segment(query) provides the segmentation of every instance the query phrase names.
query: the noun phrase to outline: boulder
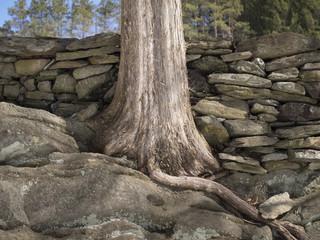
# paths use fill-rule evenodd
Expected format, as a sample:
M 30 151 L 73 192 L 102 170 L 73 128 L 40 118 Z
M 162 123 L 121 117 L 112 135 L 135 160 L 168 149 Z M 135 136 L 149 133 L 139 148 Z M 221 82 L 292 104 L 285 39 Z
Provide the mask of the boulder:
M 255 121 L 247 119 L 240 119 L 236 120 L 228 120 L 224 121 L 224 125 L 231 137 L 252 136 L 256 135 L 260 135 L 271 134 L 271 129 L 267 123 L 265 122 Z
M 81 49 L 86 49 L 97 48 L 107 46 L 119 46 L 120 44 L 120 36 L 119 34 L 111 33 L 101 33 L 93 36 L 92 36 L 78 40 L 76 40 L 66 46 L 66 49 L 71 51 L 75 51 Z
M 306 94 L 306 90 L 305 89 L 302 85 L 292 82 L 277 82 L 273 84 L 271 88 L 274 90 L 276 90 L 288 93 L 300 95 L 304 95 Z
M 217 57 L 211 56 L 205 56 L 201 58 L 190 63 L 190 68 L 194 68 L 205 74 L 210 74 L 214 72 L 228 72 L 228 65 Z
M 290 32 L 285 32 L 281 33 L 270 34 L 249 39 L 243 41 L 238 44 L 235 50 L 239 52 L 246 51 L 251 51 L 254 56 L 264 59 L 269 59 L 282 57 L 286 56 L 293 55 L 300 53 L 309 52 L 320 48 L 320 41 L 317 39 Z
M 236 119 L 243 119 L 247 117 L 249 112 L 248 107 L 245 102 L 239 101 L 229 101 L 231 102 L 223 101 L 216 101 L 200 100 L 192 109 L 197 112 L 204 115 L 212 115 L 219 118 Z
M 1 135 L 0 148 L 0 160 L 1 164 L 8 164 L 16 166 L 24 165 L 28 165 L 28 160 L 33 157 L 42 158 L 55 151 L 68 152 L 66 153 L 78 152 L 77 144 L 73 138 L 66 134 L 66 122 L 62 119 L 46 111 L 33 109 L 28 109 L 7 103 L 1 102 L 0 105 L 1 118 L 0 131 Z
M 245 61 L 243 60 L 239 60 L 241 61 L 236 61 L 229 64 L 229 67 L 230 71 L 240 73 L 246 73 L 256 75 L 261 77 L 265 77 L 266 75 L 266 73 L 264 71 L 259 65 L 254 62 Z
M 208 83 L 213 84 L 221 83 L 225 84 L 238 85 L 243 86 L 261 88 L 270 88 L 272 84 L 270 80 L 259 77 L 254 75 L 248 74 L 242 74 L 222 73 L 215 73 L 217 74 L 213 74 L 209 75 Z
M 280 138 L 290 139 L 294 139 L 303 138 L 320 134 L 320 125 L 304 125 L 302 126 L 298 126 L 286 128 L 279 128 L 275 130 L 276 135 Z
M 299 72 L 299 70 L 295 67 L 292 67 L 288 68 L 282 69 L 275 71 L 268 75 L 268 79 L 272 80 L 273 81 L 287 81 L 287 80 L 291 81 L 298 80 Z
M 303 65 L 307 63 L 318 62 L 320 61 L 320 51 L 315 51 L 317 52 L 312 52 L 299 54 L 287 57 L 285 57 L 277 59 L 271 61 L 266 64 L 266 71 L 270 72 L 273 71 L 286 68 L 294 67 L 298 67 Z
M 19 60 L 16 62 L 15 63 L 15 67 L 17 74 L 22 75 L 36 75 L 41 71 L 43 70 L 46 65 L 50 62 L 50 59 L 29 59 L 27 60 Z
M 78 80 L 81 79 L 87 78 L 95 75 L 99 75 L 103 73 L 108 72 L 112 67 L 112 65 L 90 65 L 84 67 L 75 69 L 73 72 L 73 77 Z
M 320 107 L 308 104 L 303 103 L 299 103 L 290 102 L 283 104 L 279 109 L 280 114 L 279 115 L 279 120 L 284 121 L 293 121 L 306 122 L 314 120 L 319 120 L 320 118 Z
M 252 57 L 252 53 L 250 51 L 246 51 L 244 52 L 239 52 L 231 53 L 226 55 L 222 55 L 221 57 L 224 62 L 230 62 L 249 59 Z
M 53 92 L 62 93 L 76 93 L 76 86 L 77 82 L 75 78 L 68 74 L 60 74 L 62 75 L 58 75 L 53 86 Z
M 290 211 L 294 204 L 293 200 L 289 198 L 291 197 L 289 195 L 286 191 L 286 193 L 276 195 L 267 200 L 259 205 L 259 210 L 262 215 L 263 218 L 268 219 L 275 219 L 280 215 Z

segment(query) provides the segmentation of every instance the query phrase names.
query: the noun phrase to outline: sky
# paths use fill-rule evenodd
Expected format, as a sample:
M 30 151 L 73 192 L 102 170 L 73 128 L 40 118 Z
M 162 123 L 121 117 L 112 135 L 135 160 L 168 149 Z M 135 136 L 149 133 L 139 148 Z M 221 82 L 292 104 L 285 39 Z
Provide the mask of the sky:
M 3 25 L 5 21 L 10 19 L 10 16 L 8 14 L 8 7 L 10 7 L 14 6 L 14 4 L 15 0 L 0 0 L 0 26 L 2 26 Z M 93 0 L 91 1 L 95 4 L 99 4 L 100 0 Z M 32 0 L 27 0 L 27 4 L 29 5 L 31 1 Z M 71 0 L 68 1 L 71 2 Z

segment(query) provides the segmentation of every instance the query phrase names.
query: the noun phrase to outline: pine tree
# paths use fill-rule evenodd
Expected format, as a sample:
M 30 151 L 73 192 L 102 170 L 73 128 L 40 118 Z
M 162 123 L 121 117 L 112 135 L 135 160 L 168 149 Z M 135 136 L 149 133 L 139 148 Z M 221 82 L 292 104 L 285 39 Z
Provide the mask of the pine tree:
M 51 0 L 50 16 L 52 20 L 53 30 L 53 36 L 57 36 L 59 37 L 64 36 L 64 32 L 66 29 L 67 21 L 67 17 L 69 9 L 69 4 L 68 6 L 67 0 Z
M 11 28 L 11 22 L 9 21 L 5 21 L 5 22 L 1 28 L 0 26 L 0 37 L 4 37 L 13 35 L 14 33 Z
M 92 1 L 90 0 L 73 0 L 72 3 L 70 16 L 71 22 L 71 27 L 70 32 L 71 36 L 75 36 L 83 38 L 88 35 L 90 34 L 94 21 L 94 12 L 93 14 L 94 5 Z
M 100 30 L 107 32 L 113 31 L 118 28 L 119 24 L 119 18 L 116 17 L 119 16 L 120 12 L 120 5 L 119 0 L 101 0 L 96 9 L 96 23 Z
M 32 0 L 31 3 L 29 10 L 28 8 L 29 15 L 31 22 L 30 27 L 30 31 L 32 35 L 41 36 L 51 36 L 52 34 L 52 22 L 50 19 L 50 14 L 49 16 L 50 8 L 50 0 Z
M 14 6 L 10 8 L 8 8 L 8 13 L 11 17 L 12 18 L 10 21 L 10 26 L 12 26 L 15 31 L 16 35 L 21 36 L 26 36 L 28 32 L 28 25 L 29 25 L 27 8 L 26 4 L 26 0 L 15 0 L 14 2 Z

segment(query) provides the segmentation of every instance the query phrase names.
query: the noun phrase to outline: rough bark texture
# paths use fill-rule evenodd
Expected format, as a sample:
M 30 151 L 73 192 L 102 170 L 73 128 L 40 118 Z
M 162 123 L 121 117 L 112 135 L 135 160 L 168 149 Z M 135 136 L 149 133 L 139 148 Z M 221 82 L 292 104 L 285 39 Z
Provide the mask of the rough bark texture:
M 172 175 L 187 175 L 198 176 L 202 174 L 215 172 L 219 168 L 219 164 L 212 155 L 202 136 L 198 132 L 195 126 L 190 108 L 185 55 L 185 49 L 181 18 L 181 5 L 179 0 L 141 0 L 137 1 L 122 1 L 122 26 L 121 59 L 117 87 L 113 103 L 91 125 L 97 132 L 97 137 L 93 145 L 107 155 L 125 155 L 138 160 L 139 169 L 146 173 L 147 160 L 152 156 L 156 156 L 156 160 L 163 171 Z

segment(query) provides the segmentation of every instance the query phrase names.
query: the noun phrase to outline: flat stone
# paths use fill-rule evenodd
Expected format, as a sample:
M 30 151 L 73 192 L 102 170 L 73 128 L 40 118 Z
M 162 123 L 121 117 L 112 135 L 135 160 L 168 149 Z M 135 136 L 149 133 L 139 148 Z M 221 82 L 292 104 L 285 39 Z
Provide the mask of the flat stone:
M 312 149 L 320 150 L 320 137 L 308 137 L 306 138 L 295 139 L 289 140 L 281 140 L 275 144 L 276 149 L 277 148 L 284 149 L 297 149 L 301 148 Z
M 55 97 L 53 93 L 50 93 L 38 91 L 28 91 L 25 93 L 25 97 L 29 99 L 39 100 L 43 100 L 54 101 L 55 99 Z
M 75 104 L 60 102 L 56 104 L 55 105 L 53 111 L 54 114 L 58 116 L 60 116 L 66 118 L 73 116 L 83 109 L 87 108 L 88 106 L 88 104 L 83 104 L 78 102 Z
M 74 41 L 66 46 L 66 49 L 73 51 L 81 49 L 86 49 L 97 48 L 107 46 L 119 46 L 120 44 L 120 36 L 119 34 L 111 33 L 100 33 L 89 37 Z
M 271 153 L 263 156 L 262 158 L 262 162 L 275 161 L 285 160 L 288 159 L 288 155 L 287 152 L 273 152 L 275 153 Z M 275 147 L 277 145 L 276 143 Z
M 292 82 L 277 82 L 273 84 L 271 88 L 274 90 L 282 91 L 283 92 L 295 94 L 300 95 L 304 95 L 306 94 L 306 90 L 305 89 L 302 85 Z
M 28 79 L 24 81 L 23 80 L 23 84 L 26 90 L 28 91 L 32 91 L 36 90 L 35 79 L 33 78 L 29 78 L 31 79 Z
M 297 163 L 290 161 L 284 160 L 280 160 L 282 161 L 270 161 L 263 163 L 263 166 L 268 172 L 280 170 L 299 170 L 301 166 Z
M 45 92 L 52 92 L 52 85 L 51 81 L 42 81 L 38 83 L 37 86 L 40 91 Z
M 13 63 L 17 61 L 17 57 L 15 56 L 6 56 L 3 58 L 3 62 L 8 63 Z
M 57 76 L 61 74 L 63 72 L 60 70 L 44 70 L 46 71 L 41 71 L 37 76 L 37 78 L 36 76 L 37 81 L 44 81 L 51 80 L 55 80 Z
M 68 74 L 62 74 L 58 76 L 57 77 L 53 86 L 52 90 L 53 92 L 62 93 L 76 93 L 76 86 L 77 82 L 75 78 Z
M 267 123 L 265 122 L 255 121 L 247 119 L 240 119 L 236 120 L 227 120 L 223 123 L 225 127 L 228 131 L 231 137 L 251 136 L 260 135 L 271 134 L 271 129 Z
M 300 95 L 283 92 L 275 90 L 271 90 L 270 95 L 269 97 L 274 99 L 280 102 L 296 102 L 313 104 L 317 104 L 319 102 L 316 100 L 306 96 L 302 96 Z
M 251 61 L 260 67 L 264 72 L 265 70 L 265 63 L 263 59 L 256 57 Z
M 289 156 L 291 161 L 311 162 L 320 162 L 320 152 L 319 150 L 309 149 L 306 149 L 302 150 L 290 150 L 289 152 Z
M 232 85 L 220 84 L 216 84 L 215 87 L 219 93 L 225 94 L 225 95 L 239 99 L 245 100 L 256 99 L 262 99 L 269 98 L 271 97 L 271 93 L 269 89 L 253 88 L 246 87 L 242 86 Z
M 265 71 L 258 65 L 254 62 L 253 62 L 241 60 L 240 61 L 236 61 L 229 64 L 229 69 L 234 72 L 241 73 L 247 73 L 255 75 L 262 77 L 265 77 L 266 75 Z
M 300 103 L 289 102 L 284 104 L 279 108 L 280 115 L 279 113 L 279 119 L 282 121 L 293 121 L 306 122 L 320 119 L 320 107 L 308 104 Z
M 194 54 L 190 55 L 192 54 L 187 54 L 186 57 L 186 61 L 189 62 L 202 58 L 200 57 L 203 55 L 199 54 Z
M 266 71 L 270 72 L 273 71 L 285 68 L 296 67 L 302 66 L 303 65 L 307 63 L 318 62 L 320 61 L 320 52 L 316 51 L 317 52 L 304 53 L 287 57 L 279 58 L 281 59 L 276 59 L 271 61 L 266 64 Z
M 17 74 L 13 63 L 0 63 L 0 78 L 6 78 L 4 79 L 13 78 L 17 78 L 19 77 L 18 74 Z
M 246 164 L 239 163 L 233 162 L 225 162 L 221 164 L 224 169 L 227 169 L 232 171 L 247 172 L 245 173 L 257 174 L 259 175 L 267 173 L 267 172 L 263 167 L 259 166 L 259 167 Z
M 320 98 L 320 81 L 318 82 L 314 82 L 304 83 L 303 85 L 305 88 L 308 94 L 313 98 L 319 100 Z
M 265 113 L 270 114 L 276 116 L 280 115 L 279 114 L 279 112 L 275 107 L 271 106 L 268 106 L 257 103 L 255 103 L 250 110 L 250 112 L 254 114 Z
M 281 129 L 281 128 L 275 130 L 276 135 L 280 138 L 290 139 L 294 139 L 303 138 L 320 134 L 320 125 L 305 125 L 301 126 L 297 126 L 295 127 L 285 128 Z
M 79 112 L 76 117 L 76 119 L 83 122 L 84 121 L 90 118 L 96 114 L 98 110 L 99 107 L 97 103 L 93 103 L 91 104 L 86 108 L 80 111 Z
M 300 75 L 299 76 L 302 81 L 307 82 L 319 82 L 320 80 L 320 70 L 302 70 L 304 71 L 300 71 Z
M 14 85 L 4 85 L 3 92 L 3 96 L 9 99 L 15 99 L 19 96 L 20 92 L 20 85 L 18 84 Z
M 19 84 L 19 81 L 18 80 L 8 79 L 0 79 L 0 85 L 14 85 Z
M 314 164 L 313 162 L 309 164 L 307 168 L 308 170 L 315 171 L 320 170 L 320 162 L 315 162 Z
M 242 137 L 233 139 L 229 145 L 233 147 L 241 148 L 246 147 L 252 147 L 269 146 L 273 145 L 278 142 L 278 138 L 274 137 L 262 136 L 252 136 L 248 137 Z
M 73 72 L 73 77 L 78 80 L 81 79 L 87 78 L 95 75 L 99 75 L 103 73 L 108 72 L 112 67 L 112 65 L 89 65 L 84 67 L 75 69 Z
M 205 56 L 201 58 L 190 63 L 190 68 L 198 69 L 201 72 L 208 75 L 209 74 L 216 72 L 228 72 L 228 65 L 217 57 L 211 56 Z
M 17 74 L 22 75 L 36 75 L 41 71 L 42 71 L 45 66 L 50 62 L 50 59 L 29 59 L 27 60 L 18 60 L 15 64 L 14 63 Z
M 292 200 L 287 192 L 284 192 L 286 193 L 276 195 L 270 198 L 264 202 L 260 204 L 258 208 L 263 218 L 268 219 L 275 219 L 280 215 L 290 211 L 294 204 L 293 200 Z
M 193 50 L 191 49 L 200 49 L 204 50 L 219 49 L 229 49 L 232 45 L 231 41 L 226 40 L 222 39 L 210 38 L 205 39 L 201 38 L 194 38 L 192 39 L 186 39 L 187 53 L 191 51 Z
M 303 70 L 315 70 L 319 69 L 320 71 L 320 62 L 315 62 L 317 63 L 307 63 L 300 68 Z
M 78 60 L 74 61 L 61 61 L 56 63 L 50 67 L 51 70 L 60 69 L 71 69 L 83 67 L 88 65 L 89 63 L 88 61 L 82 60 Z
M 64 93 L 56 95 L 58 101 L 65 103 L 68 103 L 78 100 L 78 96 L 75 94 L 71 94 Z
M 260 162 L 251 158 L 247 157 L 245 157 L 238 155 L 233 155 L 225 153 L 219 153 L 219 159 L 222 160 L 232 161 L 235 162 L 242 163 L 254 166 L 260 167 Z
M 251 106 L 255 104 L 256 103 L 263 105 L 277 107 L 281 106 L 280 105 L 279 101 L 272 99 L 252 99 L 254 100 L 249 100 L 247 101 L 250 106 L 251 104 Z
M 91 94 L 94 90 L 98 88 L 102 85 L 111 80 L 112 74 L 108 73 L 105 73 L 103 74 L 87 78 L 78 82 L 76 85 L 76 91 L 78 95 L 79 99 L 85 98 L 87 96 Z
M 252 53 L 250 51 L 246 51 L 244 52 L 239 52 L 231 53 L 226 55 L 222 55 L 221 57 L 224 62 L 230 62 L 249 59 L 252 57 Z
M 244 51 L 251 51 L 254 56 L 264 59 L 270 59 L 282 57 L 296 54 L 300 53 L 309 52 L 318 49 L 320 46 L 319 40 L 309 37 L 304 36 L 299 34 L 287 32 L 280 33 L 270 34 L 249 39 L 243 41 L 238 44 L 236 49 L 241 52 Z
M 108 46 L 104 47 L 86 50 L 73 52 L 57 52 L 56 56 L 56 60 L 59 61 L 71 60 L 78 59 L 86 58 L 94 56 L 103 55 L 112 53 L 116 53 L 120 52 L 120 48 L 115 46 Z
M 222 83 L 227 84 L 244 86 L 262 88 L 270 88 L 272 84 L 270 80 L 259 77 L 254 75 L 248 74 L 242 74 L 222 73 L 216 73 L 218 74 L 213 74 L 209 75 L 208 83 L 213 84 Z
M 291 67 L 289 68 L 282 69 L 272 72 L 272 73 L 268 75 L 268 79 L 275 81 L 284 81 L 291 80 L 289 81 L 298 80 L 299 72 L 299 70 L 295 67 Z
M 270 123 L 278 121 L 277 117 L 274 115 L 267 113 L 262 113 L 257 115 L 259 121 L 262 121 Z
M 215 117 L 211 116 L 203 116 L 201 117 L 197 117 L 195 120 L 196 125 L 199 130 L 209 144 L 210 145 L 222 151 L 225 145 L 230 141 L 230 137 L 228 132 L 224 126 Z
M 247 117 L 248 115 L 248 106 L 246 106 L 244 102 L 238 101 L 229 102 L 223 101 L 216 101 L 200 100 L 192 109 L 197 112 L 204 115 L 212 115 L 219 118 L 220 117 L 230 119 L 243 119 Z

